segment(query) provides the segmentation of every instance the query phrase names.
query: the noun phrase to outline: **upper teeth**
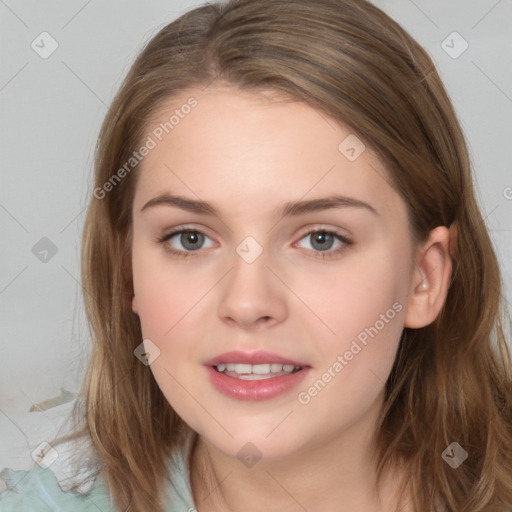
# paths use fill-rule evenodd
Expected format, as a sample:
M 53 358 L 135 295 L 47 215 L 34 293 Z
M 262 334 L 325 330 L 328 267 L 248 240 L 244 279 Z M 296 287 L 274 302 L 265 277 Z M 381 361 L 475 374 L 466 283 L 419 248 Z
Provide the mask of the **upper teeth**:
M 220 372 L 225 371 L 223 370 L 233 371 L 240 374 L 250 374 L 248 373 L 260 374 L 277 373 L 283 371 L 287 372 L 291 372 L 295 369 L 301 368 L 290 364 L 273 363 L 265 364 L 258 364 L 254 365 L 248 364 L 240 364 L 228 363 L 226 364 L 218 364 L 216 369 Z

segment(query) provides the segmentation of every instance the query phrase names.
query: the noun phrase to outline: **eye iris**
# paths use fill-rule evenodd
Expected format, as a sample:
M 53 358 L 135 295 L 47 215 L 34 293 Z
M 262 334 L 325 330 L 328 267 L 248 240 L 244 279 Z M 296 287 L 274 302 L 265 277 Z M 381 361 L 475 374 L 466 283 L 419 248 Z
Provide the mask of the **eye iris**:
M 184 248 L 191 251 L 198 250 L 204 241 L 204 235 L 196 231 L 183 231 L 180 236 L 180 241 Z M 325 231 L 318 231 L 316 232 L 310 233 L 313 248 L 322 251 L 330 249 L 334 241 L 334 235 Z
M 333 235 L 325 232 L 318 232 L 311 235 L 313 241 L 312 246 L 317 249 L 322 250 L 330 249 L 334 240 Z M 315 247 L 315 244 L 320 241 L 320 245 L 317 247 Z M 326 242 L 327 239 L 327 244 Z
M 189 232 L 183 232 L 180 238 L 180 241 L 185 248 L 191 250 L 196 250 L 200 247 L 195 247 L 195 245 L 200 244 L 202 240 L 203 235 L 197 232 Z

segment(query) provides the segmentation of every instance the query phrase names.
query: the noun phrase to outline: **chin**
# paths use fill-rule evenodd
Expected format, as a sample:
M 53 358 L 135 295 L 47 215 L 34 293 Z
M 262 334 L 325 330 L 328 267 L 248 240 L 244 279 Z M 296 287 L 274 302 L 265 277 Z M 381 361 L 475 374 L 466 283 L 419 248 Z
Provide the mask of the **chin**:
M 284 459 L 297 453 L 303 445 L 297 438 L 302 436 L 298 434 L 292 436 L 289 430 L 285 428 L 280 432 L 277 431 L 282 427 L 278 427 L 275 432 L 271 432 L 274 427 L 270 428 L 268 424 L 263 424 L 260 428 L 256 428 L 253 424 L 251 428 L 238 428 L 228 429 L 233 435 L 233 439 L 227 435 L 214 436 L 200 434 L 207 442 L 230 457 L 236 458 L 250 467 L 250 464 L 260 460 L 275 460 Z

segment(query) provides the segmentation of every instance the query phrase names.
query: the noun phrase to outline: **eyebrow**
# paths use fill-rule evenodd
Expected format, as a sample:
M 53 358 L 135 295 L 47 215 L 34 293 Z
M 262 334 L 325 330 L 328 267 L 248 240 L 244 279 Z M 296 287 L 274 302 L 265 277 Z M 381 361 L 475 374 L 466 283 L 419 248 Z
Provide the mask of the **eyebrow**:
M 337 195 L 331 195 L 331 196 L 309 200 L 293 201 L 287 202 L 277 209 L 276 215 L 280 219 L 290 216 L 297 216 L 308 213 L 337 208 L 352 207 L 360 208 L 369 211 L 375 215 L 380 216 L 376 209 L 366 202 L 353 198 Z M 163 193 L 148 201 L 141 209 L 141 212 L 153 207 L 164 206 L 177 207 L 192 213 L 203 215 L 220 217 L 219 212 L 214 206 L 207 202 L 184 197 L 167 193 Z

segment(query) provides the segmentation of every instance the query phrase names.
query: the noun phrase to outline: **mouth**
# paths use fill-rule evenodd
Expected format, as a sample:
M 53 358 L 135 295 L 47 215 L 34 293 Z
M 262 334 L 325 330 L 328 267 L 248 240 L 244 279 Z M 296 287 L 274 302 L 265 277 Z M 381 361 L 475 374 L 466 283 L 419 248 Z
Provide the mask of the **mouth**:
M 204 363 L 206 367 L 210 383 L 216 390 L 232 399 L 239 400 L 265 400 L 287 394 L 297 387 L 307 376 L 313 370 L 311 366 L 300 360 L 294 360 L 282 355 L 266 351 L 260 351 L 252 352 L 240 350 L 220 354 Z
M 213 369 L 217 372 L 226 376 L 241 380 L 263 380 L 286 376 L 299 372 L 305 367 L 301 366 L 296 366 L 291 364 L 273 363 L 254 364 L 238 363 L 221 363 L 213 366 Z
M 239 400 L 250 400 L 255 401 L 268 400 L 289 393 L 303 382 L 312 369 L 312 367 L 302 362 L 296 361 L 267 352 L 249 353 L 236 351 L 220 355 L 205 364 L 210 382 L 217 391 L 232 399 Z

